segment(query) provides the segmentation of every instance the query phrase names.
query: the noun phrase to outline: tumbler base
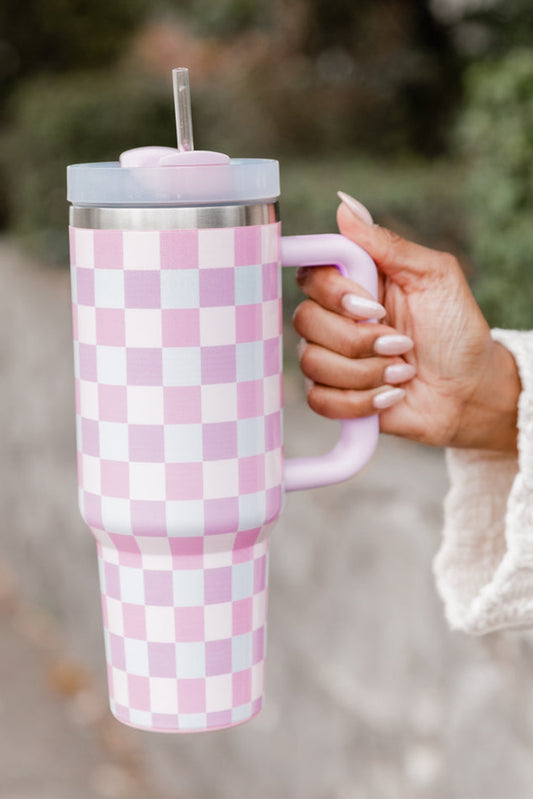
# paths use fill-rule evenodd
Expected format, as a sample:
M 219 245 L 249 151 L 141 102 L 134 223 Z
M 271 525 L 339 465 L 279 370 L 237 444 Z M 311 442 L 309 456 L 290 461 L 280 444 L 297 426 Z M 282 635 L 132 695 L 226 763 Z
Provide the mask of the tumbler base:
M 128 717 L 121 714 L 119 710 L 113 707 L 113 703 L 110 703 L 111 714 L 121 723 L 131 728 L 146 732 L 153 732 L 167 734 L 191 734 L 203 732 L 213 732 L 225 730 L 244 724 L 252 720 L 258 716 L 262 708 L 262 699 L 255 701 L 251 714 L 239 719 L 218 725 L 187 728 L 178 728 L 146 726 L 138 723 L 132 722 Z M 128 715 L 127 709 L 124 709 Z
M 268 560 L 269 540 L 264 527 L 232 535 L 232 543 L 224 535 L 182 540 L 134 540 L 138 551 L 125 551 L 98 543 L 98 549 L 108 681 L 111 711 L 119 721 L 135 728 L 164 732 L 191 732 L 221 729 L 242 723 L 260 712 L 264 690 Z

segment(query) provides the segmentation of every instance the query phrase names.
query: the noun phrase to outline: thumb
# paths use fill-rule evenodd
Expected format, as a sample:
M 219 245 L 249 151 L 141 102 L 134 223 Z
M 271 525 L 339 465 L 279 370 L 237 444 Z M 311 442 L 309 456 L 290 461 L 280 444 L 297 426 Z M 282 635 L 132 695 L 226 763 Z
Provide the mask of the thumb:
M 428 273 L 433 273 L 441 266 L 445 266 L 452 257 L 446 253 L 438 252 L 404 239 L 396 233 L 378 225 L 368 223 L 371 218 L 366 208 L 345 193 L 339 192 L 342 201 L 337 212 L 337 220 L 340 232 L 368 252 L 382 272 L 389 275 L 399 286 L 415 288 Z

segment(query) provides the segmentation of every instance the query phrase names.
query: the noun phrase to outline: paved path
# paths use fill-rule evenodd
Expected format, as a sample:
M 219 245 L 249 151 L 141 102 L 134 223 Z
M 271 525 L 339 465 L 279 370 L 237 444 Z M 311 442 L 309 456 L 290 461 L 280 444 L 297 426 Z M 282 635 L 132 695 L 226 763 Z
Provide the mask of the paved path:
M 37 616 L 48 620 L 37 641 L 25 635 L 20 615 L 0 615 L 2 663 L 0 669 L 0 728 L 9 745 L 0 755 L 0 799 L 87 799 L 98 796 L 205 799 L 530 799 L 533 794 L 533 637 L 528 633 L 471 638 L 448 632 L 432 580 L 431 561 L 438 546 L 446 481 L 442 453 L 393 439 L 382 439 L 377 456 L 358 478 L 342 485 L 288 497 L 273 540 L 270 578 L 269 641 L 266 706 L 257 720 L 231 731 L 197 736 L 163 736 L 126 730 L 101 709 L 104 695 L 103 656 L 93 543 L 77 515 L 75 491 L 70 328 L 67 275 L 30 266 L 5 244 L 0 247 L 0 383 L 3 392 L 0 407 L 0 498 L 3 515 L 0 557 L 17 574 L 17 596 L 40 607 Z M 289 373 L 286 386 L 287 450 L 299 453 L 323 450 L 335 435 L 334 426 L 306 412 L 296 378 Z M 48 678 L 50 661 L 60 666 L 52 672 L 53 692 Z
M 82 663 L 70 657 L 57 625 L 51 617 L 23 600 L 12 576 L 7 574 L 5 568 L 0 574 L 0 635 L 1 645 L 0 672 L 0 798 L 5 799 L 119 799 L 123 797 L 139 798 L 167 794 L 148 777 L 144 759 L 133 734 L 110 717 L 101 687 Z

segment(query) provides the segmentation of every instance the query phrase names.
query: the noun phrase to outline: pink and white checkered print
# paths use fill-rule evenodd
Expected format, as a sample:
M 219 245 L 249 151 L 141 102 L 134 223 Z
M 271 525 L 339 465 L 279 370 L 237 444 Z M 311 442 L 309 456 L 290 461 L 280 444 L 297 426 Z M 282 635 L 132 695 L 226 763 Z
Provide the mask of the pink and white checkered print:
M 80 509 L 97 540 L 111 706 L 118 719 L 136 727 L 171 732 L 213 729 L 243 722 L 260 711 L 263 688 L 269 533 L 280 512 L 282 493 L 281 283 L 279 256 L 279 223 L 252 227 L 170 231 L 70 230 Z

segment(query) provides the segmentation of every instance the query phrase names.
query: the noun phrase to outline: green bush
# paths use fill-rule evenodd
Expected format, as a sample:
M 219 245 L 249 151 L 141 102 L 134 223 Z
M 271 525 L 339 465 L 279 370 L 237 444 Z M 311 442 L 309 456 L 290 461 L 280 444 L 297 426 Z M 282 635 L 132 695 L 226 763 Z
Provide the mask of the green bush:
M 360 156 L 307 160 L 281 160 L 281 212 L 283 233 L 289 235 L 299 234 L 336 232 L 336 210 L 339 203 L 336 193 L 339 189 L 352 193 L 367 206 L 378 223 L 389 227 L 407 237 L 434 248 L 460 253 L 464 250 L 465 235 L 462 202 L 462 165 L 449 160 L 432 161 L 400 158 L 366 157 Z M 288 320 L 302 296 L 294 281 L 294 270 L 283 270 L 284 288 L 284 309 Z
M 68 163 L 113 160 L 125 149 L 151 143 L 175 145 L 175 133 L 170 81 L 144 78 L 128 79 L 119 71 L 102 74 L 89 74 L 27 82 L 18 93 L 11 109 L 12 127 L 0 143 L 0 168 L 6 175 L 11 229 L 44 260 L 64 264 L 68 263 L 65 170 Z M 336 191 L 340 188 L 355 194 L 370 207 L 379 221 L 433 246 L 455 250 L 462 237 L 458 210 L 459 178 L 453 164 L 410 159 L 343 155 L 335 150 L 335 156 L 304 156 L 304 147 L 296 161 L 291 148 L 283 149 L 283 136 L 267 123 L 271 116 L 259 102 L 252 110 L 246 100 L 246 88 L 224 83 L 215 90 L 203 85 L 194 88 L 193 115 L 197 148 L 219 149 L 235 156 L 280 156 L 282 179 L 282 214 L 285 234 L 335 231 Z M 285 279 L 292 285 L 292 274 Z
M 174 114 L 170 78 L 166 80 L 143 77 L 128 78 L 119 70 L 108 72 L 79 74 L 26 81 L 13 98 L 9 111 L 11 123 L 0 144 L 0 170 L 5 181 L 8 221 L 11 229 L 26 246 L 51 262 L 66 262 L 66 209 L 65 172 L 67 164 L 91 161 L 116 160 L 123 150 L 147 144 L 175 145 Z M 268 105 L 260 91 L 253 96 L 248 78 L 241 81 L 223 80 L 215 87 L 200 83 L 194 87 L 193 114 L 196 148 L 201 149 L 217 149 L 237 157 L 275 157 L 296 147 L 295 136 L 290 137 L 271 117 Z
M 51 75 L 69 70 L 84 70 L 103 67 L 113 63 L 120 57 L 129 38 L 143 23 L 149 9 L 149 3 L 145 0 L 93 0 L 27 0 L 23 3 L 13 0 L 2 0 L 0 7 L 0 118 L 3 113 L 5 100 L 19 81 L 34 75 Z
M 533 52 L 517 51 L 497 62 L 478 64 L 469 73 L 466 90 L 466 102 L 459 129 L 460 144 L 466 160 L 467 172 L 466 187 L 470 225 L 471 251 L 475 268 L 474 291 L 491 325 L 533 329 L 533 281 L 531 273 L 533 260 Z
M 0 163 L 7 180 L 8 211 L 12 228 L 19 237 L 45 260 L 63 263 L 67 261 L 67 237 L 66 166 L 71 163 L 116 160 L 123 150 L 145 144 L 175 145 L 175 137 L 170 84 L 142 78 L 127 81 L 118 74 L 107 73 L 50 78 L 24 83 L 14 100 L 10 115 L 15 121 L 4 137 L 0 151 Z

